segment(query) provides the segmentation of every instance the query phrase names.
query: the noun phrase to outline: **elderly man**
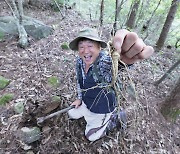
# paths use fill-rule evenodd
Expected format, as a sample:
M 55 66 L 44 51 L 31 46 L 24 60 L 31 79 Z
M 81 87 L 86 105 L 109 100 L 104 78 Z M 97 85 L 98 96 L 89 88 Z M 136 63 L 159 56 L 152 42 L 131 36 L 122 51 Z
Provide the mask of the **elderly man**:
M 107 47 L 107 44 L 99 36 L 97 30 L 91 28 L 87 28 L 80 31 L 77 37 L 71 41 L 69 45 L 72 50 L 78 51 L 78 55 L 76 67 L 77 83 L 77 91 L 78 95 L 76 100 L 71 104 L 76 106 L 75 108 L 70 110 L 68 113 L 71 119 L 78 119 L 84 117 L 87 123 L 85 133 L 86 138 L 91 141 L 94 141 L 106 135 L 108 131 L 115 127 L 118 121 L 125 121 L 125 113 L 123 112 L 117 113 L 117 100 L 116 95 L 114 89 L 110 86 L 112 81 L 112 59 L 110 55 L 102 49 Z M 114 47 L 119 54 L 122 61 L 127 64 L 132 64 L 138 61 L 149 58 L 153 54 L 154 50 L 151 46 L 147 46 L 138 36 L 136 33 L 127 31 L 123 29 L 116 32 L 112 43 Z

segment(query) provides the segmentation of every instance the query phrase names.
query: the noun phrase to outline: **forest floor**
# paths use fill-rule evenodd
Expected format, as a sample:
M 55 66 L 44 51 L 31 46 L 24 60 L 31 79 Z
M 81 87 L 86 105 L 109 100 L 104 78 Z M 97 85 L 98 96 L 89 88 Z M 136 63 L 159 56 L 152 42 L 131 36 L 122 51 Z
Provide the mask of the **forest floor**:
M 178 119 L 174 122 L 166 121 L 159 111 L 161 104 L 169 93 L 175 83 L 175 80 L 180 72 L 177 68 L 173 71 L 172 76 L 166 79 L 157 88 L 152 84 L 160 78 L 177 59 L 177 54 L 175 49 L 166 49 L 153 55 L 150 59 L 135 64 L 129 71 L 131 77 L 136 87 L 138 99 L 127 98 L 126 107 L 129 122 L 127 129 L 122 138 L 121 132 L 116 131 L 101 139 L 95 142 L 89 142 L 84 136 L 85 122 L 83 119 L 70 121 L 66 113 L 48 120 L 40 126 L 42 132 L 40 140 L 27 145 L 18 139 L 18 130 L 22 127 L 30 127 L 37 126 L 35 118 L 46 115 L 44 111 L 52 107 L 50 98 L 55 95 L 60 96 L 61 100 L 59 106 L 53 112 L 63 108 L 70 104 L 74 100 L 76 95 L 75 63 L 76 52 L 69 50 L 63 50 L 60 45 L 65 42 L 69 42 L 76 34 L 79 29 L 86 26 L 93 26 L 95 23 L 84 20 L 79 14 L 72 10 L 67 10 L 65 19 L 61 20 L 61 15 L 57 12 L 53 12 L 49 10 L 43 10 L 35 8 L 24 8 L 27 15 L 38 19 L 42 21 L 46 24 L 54 27 L 54 32 L 51 36 L 37 41 L 30 37 L 30 46 L 23 50 L 17 46 L 17 38 L 12 38 L 0 43 L 0 75 L 11 80 L 10 84 L 5 89 L 0 91 L 0 95 L 7 93 L 13 93 L 14 97 L 12 101 L 4 106 L 0 106 L 0 113 L 1 117 L 0 128 L 0 153 L 6 154 L 35 153 L 45 154 L 62 153 L 97 153 L 101 154 L 108 153 L 121 153 L 132 154 L 136 153 L 149 154 L 176 154 L 180 153 L 180 124 Z M 26 103 L 23 115 L 17 115 L 13 110 L 13 106 L 17 99 L 24 99 Z M 58 87 L 55 88 L 48 85 L 48 78 L 52 76 L 58 76 L 60 82 Z M 109 34 L 109 27 L 105 26 L 103 36 L 107 41 Z M 1 16 L 8 15 L 8 9 L 5 7 L 1 7 L 5 9 L 0 10 Z

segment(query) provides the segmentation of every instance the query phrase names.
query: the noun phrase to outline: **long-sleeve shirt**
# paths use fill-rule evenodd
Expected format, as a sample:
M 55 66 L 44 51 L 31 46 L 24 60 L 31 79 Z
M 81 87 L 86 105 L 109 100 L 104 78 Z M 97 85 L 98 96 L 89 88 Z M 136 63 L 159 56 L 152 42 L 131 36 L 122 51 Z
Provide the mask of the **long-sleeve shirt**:
M 107 52 L 103 51 L 102 50 L 96 60 L 96 66 L 97 70 L 96 73 L 93 74 L 93 77 L 96 82 L 99 82 L 99 79 L 97 78 L 97 74 L 98 72 L 98 77 L 102 79 L 104 81 L 99 84 L 102 86 L 106 86 L 106 85 L 111 83 L 112 79 L 112 59 Z M 81 66 L 78 68 L 76 68 L 76 74 L 78 77 L 78 71 L 81 71 L 83 80 L 83 83 L 86 78 L 86 74 L 84 70 L 85 70 L 85 64 L 81 58 L 79 56 L 77 59 L 77 65 L 75 66 Z M 81 90 L 79 81 L 77 79 L 77 87 L 78 99 L 82 100 L 82 90 Z M 90 68 L 93 67 L 91 68 L 95 67 L 95 63 L 91 64 Z

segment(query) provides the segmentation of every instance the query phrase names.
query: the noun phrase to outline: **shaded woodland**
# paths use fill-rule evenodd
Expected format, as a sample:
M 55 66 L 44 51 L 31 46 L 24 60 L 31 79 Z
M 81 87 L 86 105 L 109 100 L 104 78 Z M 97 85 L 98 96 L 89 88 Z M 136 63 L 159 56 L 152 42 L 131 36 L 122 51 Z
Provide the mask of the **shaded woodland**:
M 16 154 L 23 153 L 31 154 L 42 153 L 97 153 L 101 154 L 118 153 L 132 154 L 137 153 L 152 154 L 156 153 L 169 154 L 180 154 L 180 63 L 180 1 L 176 0 L 162 1 L 164 0 L 155 0 L 151 1 L 147 0 L 101 0 L 97 1 L 77 0 L 0 0 L 0 107 L 0 153 Z M 82 119 L 75 121 L 69 120 L 66 113 L 48 119 L 40 125 L 37 124 L 37 118 L 45 116 L 65 108 L 76 98 L 75 60 L 78 52 L 71 51 L 68 46 L 69 41 L 73 39 L 79 30 L 86 26 L 95 27 L 100 30 L 100 34 L 105 41 L 110 41 L 117 30 L 123 28 L 136 32 L 143 40 L 147 44 L 153 46 L 155 50 L 154 54 L 151 58 L 135 64 L 129 69 L 123 72 L 119 72 L 123 85 L 123 94 L 124 98 L 121 103 L 127 112 L 128 122 L 128 127 L 126 131 L 122 132 L 115 130 L 102 139 L 95 142 L 90 142 L 84 137 L 85 121 Z M 24 131 L 32 133 L 24 134 Z

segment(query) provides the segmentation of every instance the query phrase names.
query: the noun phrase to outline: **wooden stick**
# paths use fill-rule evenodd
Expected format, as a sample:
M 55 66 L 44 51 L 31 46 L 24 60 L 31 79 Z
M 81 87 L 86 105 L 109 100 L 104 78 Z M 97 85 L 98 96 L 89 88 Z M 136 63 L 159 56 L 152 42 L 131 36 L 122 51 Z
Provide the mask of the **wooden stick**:
M 68 111 L 73 108 L 75 108 L 75 105 L 72 105 L 66 108 L 53 113 L 44 117 L 41 117 L 37 118 L 37 124 L 43 123 L 45 120 L 51 118 L 60 114 Z

